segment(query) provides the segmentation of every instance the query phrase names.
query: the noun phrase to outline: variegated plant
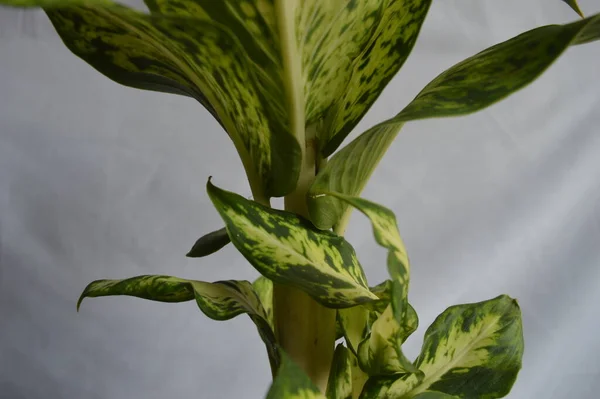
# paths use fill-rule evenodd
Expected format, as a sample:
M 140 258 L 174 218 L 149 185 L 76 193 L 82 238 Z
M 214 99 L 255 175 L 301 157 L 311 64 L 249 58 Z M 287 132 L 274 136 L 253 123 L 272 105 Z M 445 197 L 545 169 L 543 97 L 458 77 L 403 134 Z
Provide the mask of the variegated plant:
M 417 313 L 408 303 L 410 271 L 409 260 L 392 210 L 358 197 L 374 169 L 404 123 L 418 119 L 462 115 L 478 111 L 506 97 L 536 79 L 567 47 L 600 39 L 600 14 L 565 25 L 543 26 L 482 51 L 440 74 L 395 116 L 371 128 L 343 147 L 339 147 L 410 55 L 432 0 L 145 0 L 149 12 L 141 12 L 109 0 L 0 0 L 0 5 L 43 8 L 68 49 L 115 82 L 136 88 L 180 94 L 196 99 L 218 120 L 240 155 L 253 195 L 252 201 L 207 182 L 207 191 L 225 227 L 199 238 L 187 256 L 199 258 L 215 252 L 231 242 L 262 276 L 253 283 L 245 281 L 202 282 L 167 276 L 139 276 L 124 280 L 99 280 L 87 285 L 77 305 L 86 297 L 125 295 L 166 302 L 194 301 L 207 317 L 224 321 L 245 312 L 253 320 L 267 349 L 274 380 L 267 398 L 389 399 L 500 398 L 509 392 L 521 367 L 523 340 L 520 311 L 515 300 L 503 295 L 480 303 L 451 306 L 427 329 L 421 354 L 414 362 L 405 356 L 401 346 L 418 325 Z M 387 263 L 390 279 L 371 287 L 351 244 L 342 237 L 353 208 L 370 218 L 376 242 L 388 251 Z M 285 197 L 285 210 L 271 209 L 270 198 Z M 563 0 L 580 14 L 575 0 Z M 346 344 L 333 345 L 342 336 Z

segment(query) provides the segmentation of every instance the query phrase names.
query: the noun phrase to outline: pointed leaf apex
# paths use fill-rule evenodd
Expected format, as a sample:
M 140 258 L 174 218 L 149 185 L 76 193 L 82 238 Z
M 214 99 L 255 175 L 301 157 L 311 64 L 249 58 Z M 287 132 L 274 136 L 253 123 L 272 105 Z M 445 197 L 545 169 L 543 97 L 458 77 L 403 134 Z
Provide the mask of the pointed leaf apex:
M 563 0 L 568 6 L 578 14 L 581 18 L 585 18 L 585 17 L 579 6 L 577 2 L 577 0 Z

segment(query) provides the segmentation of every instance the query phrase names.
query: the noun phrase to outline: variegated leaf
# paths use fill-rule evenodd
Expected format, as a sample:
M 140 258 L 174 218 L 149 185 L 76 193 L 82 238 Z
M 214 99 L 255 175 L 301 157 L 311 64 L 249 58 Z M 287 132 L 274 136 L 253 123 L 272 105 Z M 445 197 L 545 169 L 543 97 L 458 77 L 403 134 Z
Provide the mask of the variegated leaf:
M 340 193 L 332 192 L 319 193 L 322 195 L 331 196 L 347 203 L 361 212 L 368 217 L 372 224 L 373 232 L 377 243 L 388 250 L 387 265 L 389 273 L 391 277 L 391 304 L 394 316 L 400 326 L 404 325 L 407 313 L 408 304 L 407 300 L 408 296 L 408 286 L 410 278 L 410 268 L 408 256 L 402 239 L 399 233 L 396 218 L 392 211 L 380 205 L 364 199 L 348 196 Z
M 274 332 L 273 307 L 273 285 L 272 281 L 267 278 L 263 276 L 261 276 L 253 282 L 253 287 L 259 298 L 267 317 L 268 321 Z
M 290 110 L 286 108 L 283 69 L 280 53 L 275 58 L 263 44 L 255 39 L 242 22 L 244 16 L 227 14 L 230 27 L 213 18 L 212 8 L 219 8 L 220 2 L 207 1 L 185 2 L 186 12 L 181 14 L 160 13 L 156 12 L 151 15 L 104 1 L 101 5 L 83 0 L 78 3 L 74 0 L 47 2 L 41 3 L 46 5 L 47 15 L 68 48 L 99 71 L 118 83 L 137 88 L 181 94 L 195 98 L 214 116 L 228 133 L 240 155 L 255 197 L 260 198 L 283 195 L 293 190 L 299 173 L 301 149 L 290 127 Z M 13 0 L 0 0 L 11 5 Z M 168 2 L 173 7 L 180 2 Z
M 209 181 L 206 188 L 212 201 L 224 221 L 233 244 L 248 261 L 263 275 L 277 283 L 289 285 L 304 291 L 324 306 L 335 308 L 349 307 L 379 299 L 368 288 L 364 272 L 351 245 L 342 237 L 330 232 L 318 230 L 307 220 L 288 212 L 272 209 L 233 193 L 218 188 Z
M 391 301 L 391 288 L 392 284 L 390 280 L 387 280 L 371 288 L 371 292 L 378 296 L 379 300 L 350 308 L 338 310 L 337 321 L 343 337 L 344 337 L 349 348 L 356 354 L 360 343 L 366 339 L 371 330 L 372 325 L 386 310 L 389 306 Z M 408 303 L 406 323 L 403 327 L 406 334 L 402 342 L 418 328 L 418 317 L 414 308 Z
M 416 327 L 410 326 L 400 325 L 393 315 L 391 303 L 371 326 L 371 331 L 358 347 L 357 356 L 361 369 L 370 375 L 378 376 L 383 375 L 391 375 L 401 373 L 415 373 L 418 380 L 422 378 L 422 374 L 406 357 L 401 349 L 401 345 Z
M 187 253 L 186 257 L 197 258 L 207 256 L 216 252 L 222 248 L 229 243 L 230 243 L 230 239 L 227 233 L 226 228 L 223 228 L 207 234 L 201 237 L 196 241 L 191 250 Z
M 328 156 L 335 151 L 371 106 L 385 87 L 407 59 L 415 43 L 430 6 L 431 0 L 364 0 L 362 1 L 342 1 L 346 8 L 345 12 L 337 12 L 333 25 L 321 22 L 317 25 L 322 37 L 328 38 L 324 46 L 312 37 L 311 42 L 316 44 L 315 48 L 322 48 L 328 57 L 315 57 L 310 50 L 311 57 L 306 60 L 310 67 L 309 71 L 328 71 L 305 88 L 318 100 L 318 111 L 327 110 L 323 117 L 323 126 L 320 130 L 319 140 L 323 156 Z M 303 14 L 311 15 L 314 11 L 309 7 L 305 6 L 309 3 L 318 4 L 321 9 L 329 9 L 340 8 L 336 1 L 305 0 L 303 5 L 306 9 Z M 307 116 L 311 114 L 307 106 Z M 321 16 L 316 13 L 315 20 Z M 322 116 L 315 112 L 314 116 Z
M 426 375 L 422 381 L 413 376 L 404 376 L 395 381 L 385 380 L 369 382 L 369 398 L 386 398 L 409 399 L 420 393 L 430 390 L 437 391 L 463 398 L 474 398 L 491 399 L 503 397 L 509 393 L 520 369 L 523 352 L 523 338 L 520 309 L 515 300 L 504 295 L 484 302 L 452 306 L 442 313 L 427 330 L 422 350 L 414 364 Z
M 335 154 L 320 171 L 310 189 L 309 208 L 311 221 L 320 229 L 328 229 L 337 224 L 346 222 L 351 209 L 347 204 L 335 198 L 314 195 L 323 192 L 337 192 L 352 196 L 358 196 L 389 146 L 405 122 L 419 119 L 465 115 L 485 108 L 499 101 L 527 85 L 539 76 L 571 45 L 577 45 L 600 39 L 600 14 L 565 25 L 551 25 L 537 28 L 485 50 L 457 64 L 441 74 L 425 87 L 410 104 L 394 117 L 371 128 Z
M 260 335 L 267 348 L 272 368 L 277 369 L 279 361 L 279 356 L 275 343 L 274 333 L 268 322 L 268 317 L 260 302 L 259 298 L 248 281 L 222 281 L 211 283 L 200 281 L 188 280 L 170 276 L 152 275 L 144 275 L 122 280 L 98 280 L 91 283 L 85 288 L 78 301 L 77 306 L 78 311 L 84 298 L 122 295 L 135 297 L 162 302 L 182 302 L 195 300 L 201 311 L 210 318 L 216 320 L 227 320 L 246 312 L 256 325 Z
M 327 155 L 332 153 L 367 111 L 407 58 L 415 42 L 432 0 L 368 0 L 358 1 L 336 0 L 246 0 L 146 0 L 151 16 L 102 0 L 0 0 L 0 4 L 24 7 L 43 6 L 67 46 L 76 54 L 108 77 L 122 84 L 143 89 L 165 91 L 194 97 L 208 109 L 228 132 L 241 156 L 255 196 L 279 196 L 291 192 L 297 179 L 302 145 L 318 146 Z M 316 132 L 316 138 L 306 134 L 305 128 Z
M 319 390 L 305 373 L 303 369 L 293 362 L 293 360 L 284 352 L 280 350 L 281 365 L 265 399 L 328 399 Z
M 335 350 L 328 381 L 326 395 L 327 399 L 352 399 L 352 367 L 353 363 L 351 358 L 352 354 L 346 347 L 339 343 Z
M 583 13 L 580 8 L 577 2 L 577 0 L 561 0 L 564 2 L 570 7 L 578 14 L 583 18 L 584 17 Z

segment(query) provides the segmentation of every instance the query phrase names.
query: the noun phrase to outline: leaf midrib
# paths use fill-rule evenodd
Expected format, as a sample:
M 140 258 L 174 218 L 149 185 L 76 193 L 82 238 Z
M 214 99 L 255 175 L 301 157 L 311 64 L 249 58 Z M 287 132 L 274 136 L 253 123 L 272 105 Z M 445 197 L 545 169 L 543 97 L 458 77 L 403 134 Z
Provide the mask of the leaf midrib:
M 406 399 L 411 397 L 428 389 L 437 379 L 445 374 L 449 371 L 468 353 L 476 346 L 483 337 L 487 337 L 487 333 L 496 326 L 501 317 L 497 314 L 489 325 L 480 331 L 477 335 L 476 339 L 474 339 L 463 348 L 458 355 L 454 357 L 451 361 L 441 366 L 436 371 L 425 378 L 419 385 L 403 395 L 400 399 Z

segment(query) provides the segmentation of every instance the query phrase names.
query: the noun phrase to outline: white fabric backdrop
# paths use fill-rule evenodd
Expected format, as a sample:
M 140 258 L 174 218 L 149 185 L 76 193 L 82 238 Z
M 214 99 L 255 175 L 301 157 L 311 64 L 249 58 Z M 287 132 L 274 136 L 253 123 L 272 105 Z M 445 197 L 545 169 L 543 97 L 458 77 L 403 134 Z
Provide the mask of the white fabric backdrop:
M 223 323 L 206 319 L 192 303 L 169 305 L 122 297 L 86 300 L 77 315 L 74 301 L 87 283 L 98 278 L 121 278 L 153 272 L 207 280 L 234 278 L 253 279 L 258 274 L 230 247 L 200 262 L 183 257 L 198 235 L 222 226 L 203 189 L 209 174 L 222 187 L 250 195 L 240 164 L 226 135 L 196 102 L 186 98 L 125 88 L 106 79 L 67 51 L 42 13 L 0 9 L 0 397 L 4 399 L 235 398 L 262 398 L 269 384 L 268 364 L 260 340 L 247 316 Z M 600 390 L 600 324 L 597 307 L 600 302 L 600 141 L 598 129 L 600 43 L 571 49 L 536 83 L 492 108 L 469 117 L 410 123 L 405 127 L 363 194 L 395 210 L 414 266 L 410 298 L 420 315 L 421 326 L 408 343 L 407 353 L 416 357 L 425 328 L 449 305 L 486 299 L 505 293 L 518 298 L 523 311 L 526 345 L 523 367 L 510 398 L 597 398 Z M 437 73 L 485 47 L 540 25 L 572 21 L 577 17 L 559 0 L 508 1 L 445 0 L 435 2 L 412 56 L 354 134 L 399 111 Z M 384 251 L 375 245 L 367 220 L 355 214 L 349 234 L 373 284 L 386 278 Z M 583 0 L 580 6 L 590 14 L 600 11 L 598 2 Z

